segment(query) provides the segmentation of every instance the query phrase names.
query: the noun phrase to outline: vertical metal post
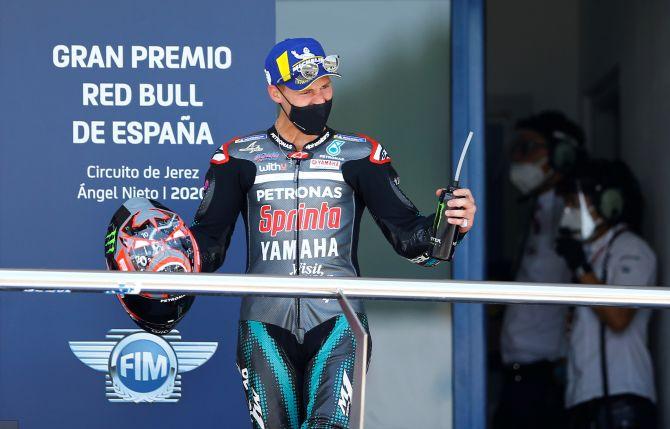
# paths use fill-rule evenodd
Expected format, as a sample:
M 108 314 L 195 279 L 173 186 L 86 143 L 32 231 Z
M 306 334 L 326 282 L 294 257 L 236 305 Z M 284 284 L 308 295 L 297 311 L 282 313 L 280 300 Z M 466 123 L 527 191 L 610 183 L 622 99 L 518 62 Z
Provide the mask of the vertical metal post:
M 368 355 L 368 344 L 369 336 L 360 320 L 358 318 L 349 301 L 341 290 L 338 293 L 338 300 L 345 316 L 354 335 L 356 343 L 355 352 L 354 374 L 353 387 L 353 394 L 349 416 L 349 429 L 364 429 L 365 396 L 366 374 Z
M 466 161 L 460 183 L 471 189 L 477 200 L 479 222 L 459 246 L 454 259 L 453 279 L 481 280 L 485 275 L 485 230 L 483 226 L 486 218 L 485 173 L 485 41 L 485 0 L 451 0 L 452 44 L 451 48 L 452 92 L 451 108 L 452 118 L 452 159 L 456 159 L 461 147 L 453 143 L 462 142 L 469 129 L 477 135 L 477 144 L 472 147 Z M 453 307 L 453 398 L 454 429 L 484 429 L 486 425 L 486 355 L 484 306 L 480 304 L 467 304 L 455 303 Z

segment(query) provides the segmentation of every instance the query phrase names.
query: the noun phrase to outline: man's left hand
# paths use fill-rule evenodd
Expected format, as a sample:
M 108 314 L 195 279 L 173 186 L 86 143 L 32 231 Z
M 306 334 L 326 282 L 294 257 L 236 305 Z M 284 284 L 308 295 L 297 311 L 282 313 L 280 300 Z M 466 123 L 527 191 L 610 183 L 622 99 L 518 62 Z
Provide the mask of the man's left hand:
M 458 189 L 453 192 L 454 198 L 448 201 L 447 204 L 450 209 L 444 212 L 448 219 L 448 223 L 460 226 L 459 231 L 461 234 L 465 234 L 473 227 L 475 214 L 477 209 L 475 200 L 470 190 L 466 188 Z M 438 189 L 435 194 L 439 197 L 443 189 Z

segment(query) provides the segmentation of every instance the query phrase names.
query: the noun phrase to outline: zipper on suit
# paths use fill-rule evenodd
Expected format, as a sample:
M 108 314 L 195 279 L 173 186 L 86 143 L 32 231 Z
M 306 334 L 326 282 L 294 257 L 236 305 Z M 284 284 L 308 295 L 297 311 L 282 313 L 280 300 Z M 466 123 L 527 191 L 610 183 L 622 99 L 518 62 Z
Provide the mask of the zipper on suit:
M 296 269 L 296 275 L 300 276 L 300 244 L 299 237 L 300 223 L 298 214 L 299 202 L 298 192 L 299 184 L 299 174 L 301 159 L 296 159 L 295 162 L 294 181 L 295 187 L 295 192 L 296 226 L 295 230 L 296 248 L 296 259 L 294 260 Z M 295 300 L 297 318 L 296 319 L 296 332 L 299 332 L 301 328 L 300 299 L 298 296 Z

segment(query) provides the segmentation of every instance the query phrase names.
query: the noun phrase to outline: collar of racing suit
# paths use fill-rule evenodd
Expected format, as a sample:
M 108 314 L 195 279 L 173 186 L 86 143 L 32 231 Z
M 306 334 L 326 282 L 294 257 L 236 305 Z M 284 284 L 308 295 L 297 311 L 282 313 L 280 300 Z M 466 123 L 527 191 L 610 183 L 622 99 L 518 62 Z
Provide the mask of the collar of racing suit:
M 281 148 L 281 149 L 286 150 L 293 152 L 297 151 L 295 145 L 289 142 L 280 135 L 273 125 L 267 132 L 273 142 Z M 302 151 L 309 151 L 314 149 L 329 139 L 334 133 L 333 129 L 326 127 L 323 133 L 313 140 L 305 144 Z

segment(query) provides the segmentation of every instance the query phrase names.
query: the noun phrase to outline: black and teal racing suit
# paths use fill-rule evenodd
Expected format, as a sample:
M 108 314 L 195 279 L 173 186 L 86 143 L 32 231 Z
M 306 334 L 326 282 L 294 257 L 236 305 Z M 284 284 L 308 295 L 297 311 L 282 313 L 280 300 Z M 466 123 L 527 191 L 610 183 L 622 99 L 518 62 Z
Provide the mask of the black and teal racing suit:
M 423 217 L 399 188 L 399 180 L 385 149 L 369 136 L 339 133 L 329 128 L 300 151 L 281 137 L 274 127 L 266 131 L 231 140 L 219 148 L 212 157 L 206 179 L 204 197 L 196 214 L 192 230 L 200 249 L 203 271 L 212 272 L 221 267 L 238 215 L 242 214 L 245 224 L 248 249 L 246 273 L 258 274 L 345 277 L 358 276 L 357 244 L 361 217 L 366 207 L 396 252 L 415 263 L 428 266 L 438 263 L 428 255 L 434 215 Z M 238 363 L 243 380 L 254 428 L 347 428 L 355 347 L 353 335 L 336 300 L 265 297 L 246 297 L 242 303 L 238 343 Z M 362 303 L 353 300 L 353 305 L 362 320 L 366 322 Z

